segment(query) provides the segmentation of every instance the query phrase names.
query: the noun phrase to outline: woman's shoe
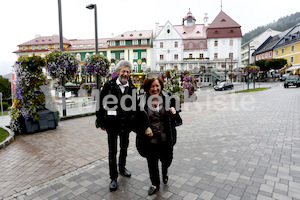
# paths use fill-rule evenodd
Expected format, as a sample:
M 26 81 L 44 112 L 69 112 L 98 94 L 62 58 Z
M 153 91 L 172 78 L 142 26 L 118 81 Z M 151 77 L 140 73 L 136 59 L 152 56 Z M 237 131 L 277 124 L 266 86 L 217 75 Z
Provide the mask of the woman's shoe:
M 151 195 L 155 193 L 159 188 L 160 187 L 156 186 L 152 185 L 149 189 L 148 191 L 148 195 Z
M 164 176 L 163 174 L 163 183 L 166 184 L 168 183 L 168 174 L 167 172 Z

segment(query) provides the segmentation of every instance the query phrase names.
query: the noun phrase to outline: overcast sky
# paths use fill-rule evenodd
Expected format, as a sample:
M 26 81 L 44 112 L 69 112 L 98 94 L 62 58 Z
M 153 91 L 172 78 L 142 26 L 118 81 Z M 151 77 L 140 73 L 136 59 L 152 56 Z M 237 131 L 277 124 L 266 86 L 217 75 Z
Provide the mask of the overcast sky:
M 98 24 L 98 38 L 111 37 L 112 32 L 115 36 L 127 31 L 138 30 L 154 30 L 156 21 L 163 26 L 168 20 L 174 25 L 178 25 L 182 23 L 182 19 L 190 9 L 196 19 L 197 24 L 203 24 L 204 13 L 208 13 L 209 23 L 216 17 L 221 10 L 221 0 L 114 0 L 61 0 L 62 4 L 62 13 L 63 35 L 66 39 L 91 39 L 95 37 L 94 26 L 94 11 L 85 8 L 89 3 L 97 4 Z M 11 67 L 17 58 L 13 51 L 17 51 L 17 45 L 32 39 L 38 34 L 42 36 L 59 35 L 58 12 L 58 0 L 6 0 L 0 2 L 0 25 L 1 29 L 0 46 L 0 75 L 5 75 L 12 71 Z M 240 25 L 242 30 L 243 35 L 259 26 L 265 25 L 285 16 L 292 14 L 299 11 L 299 0 L 286 0 L 282 2 L 271 0 L 223 0 L 222 5 L 222 10 Z

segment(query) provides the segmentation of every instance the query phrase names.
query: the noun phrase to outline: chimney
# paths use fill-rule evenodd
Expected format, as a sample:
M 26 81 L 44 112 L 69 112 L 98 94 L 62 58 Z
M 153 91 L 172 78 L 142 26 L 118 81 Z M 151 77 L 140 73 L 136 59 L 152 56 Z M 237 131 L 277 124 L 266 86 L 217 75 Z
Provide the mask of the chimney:
M 182 25 L 184 25 L 184 18 L 182 18 Z

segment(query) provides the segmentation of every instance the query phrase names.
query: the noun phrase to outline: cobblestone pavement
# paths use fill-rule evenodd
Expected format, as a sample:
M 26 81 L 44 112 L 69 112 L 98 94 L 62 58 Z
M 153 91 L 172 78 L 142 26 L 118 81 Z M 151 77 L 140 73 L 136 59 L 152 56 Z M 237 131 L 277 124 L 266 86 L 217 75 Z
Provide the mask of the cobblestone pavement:
M 122 176 L 118 177 L 119 189 L 114 192 L 110 192 L 108 186 L 110 182 L 108 172 L 106 133 L 94 128 L 94 116 L 84 117 L 60 122 L 57 129 L 30 135 L 17 136 L 16 141 L 0 151 L 0 198 L 11 199 L 176 199 L 228 199 L 232 200 L 241 199 L 285 199 L 296 200 L 300 198 L 300 88 L 294 88 L 284 89 L 282 83 L 277 83 L 267 90 L 258 92 L 233 94 L 225 92 L 198 98 L 197 102 L 184 103 L 182 115 L 184 125 L 178 127 L 178 140 L 174 150 L 174 159 L 169 171 L 169 181 L 167 185 L 162 184 L 160 190 L 151 196 L 146 195 L 150 184 L 146 160 L 137 153 L 134 142 L 134 133 L 131 133 L 130 148 L 128 154 L 127 167 L 132 173 L 132 178 L 127 178 Z

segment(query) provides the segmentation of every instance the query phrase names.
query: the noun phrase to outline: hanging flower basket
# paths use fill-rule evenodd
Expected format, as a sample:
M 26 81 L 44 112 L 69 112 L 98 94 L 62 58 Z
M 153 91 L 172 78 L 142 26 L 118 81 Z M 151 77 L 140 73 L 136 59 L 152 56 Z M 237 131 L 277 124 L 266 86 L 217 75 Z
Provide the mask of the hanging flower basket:
M 70 81 L 74 79 L 75 78 L 78 71 L 79 62 L 75 57 L 75 56 L 70 53 L 66 51 L 52 50 L 54 51 L 52 51 L 46 55 L 47 65 L 47 69 L 50 74 L 51 78 L 60 78 L 64 77 L 66 79 Z
M 110 63 L 108 59 L 104 56 L 100 54 L 94 54 L 84 60 L 83 67 L 86 73 L 90 75 L 94 74 L 102 76 L 107 76 L 108 72 L 109 74 L 109 69 Z

